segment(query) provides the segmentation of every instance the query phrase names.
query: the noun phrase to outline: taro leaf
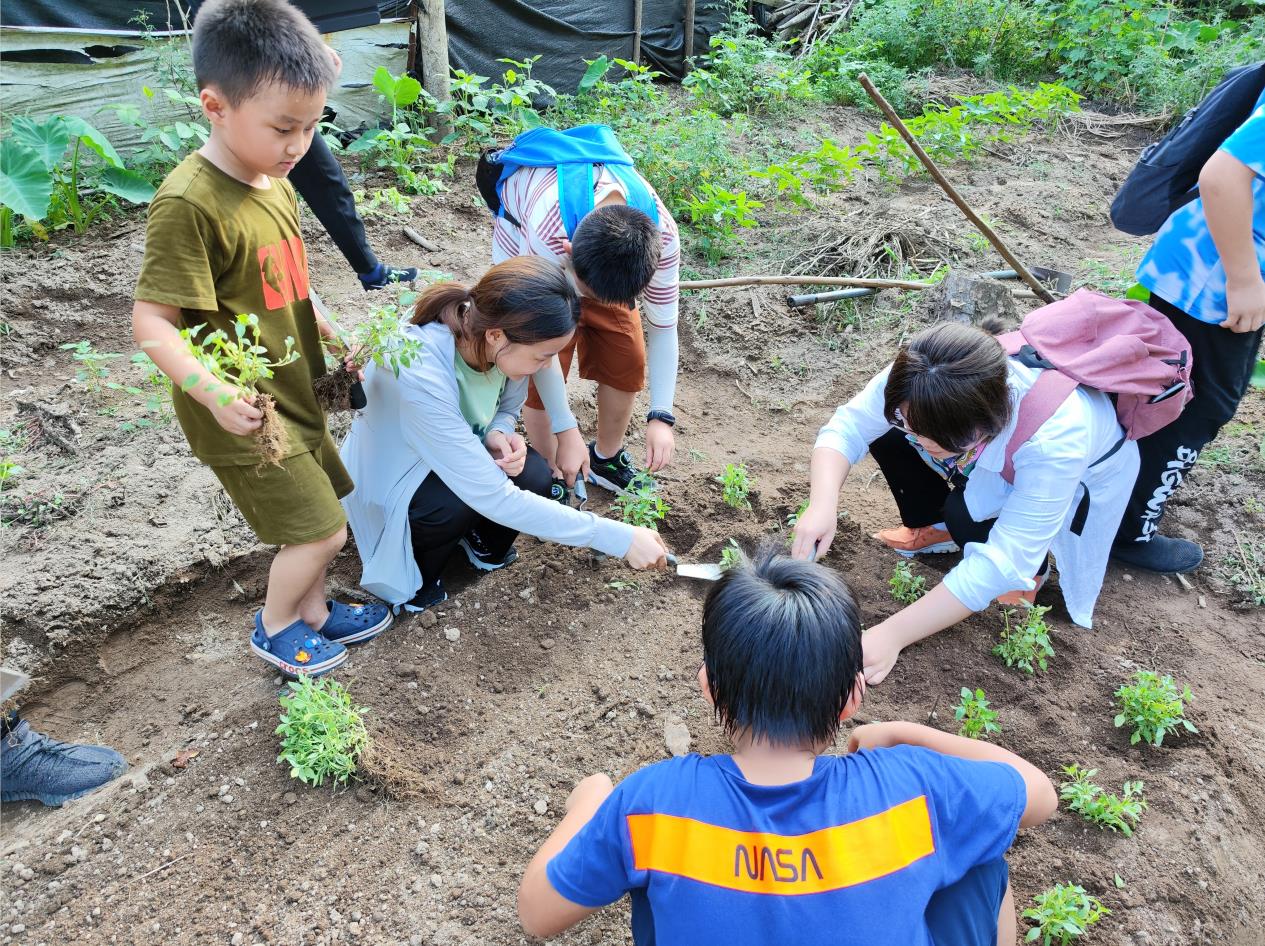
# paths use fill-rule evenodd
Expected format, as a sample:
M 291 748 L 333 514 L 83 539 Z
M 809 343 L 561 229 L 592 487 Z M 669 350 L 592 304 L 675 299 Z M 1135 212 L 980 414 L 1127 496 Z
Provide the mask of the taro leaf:
M 107 167 L 104 172 L 99 186 L 102 190 L 134 203 L 148 203 L 156 192 L 155 187 L 140 174 L 120 167 Z
M 75 116 L 66 116 L 64 120 L 72 137 L 78 137 L 110 166 L 114 168 L 123 168 L 123 160 L 108 140 L 99 130 L 82 119 Z
M 377 145 L 379 138 L 383 136 L 383 132 L 378 129 L 370 129 L 346 147 L 345 151 L 349 154 L 354 154 L 366 151 L 371 150 Z
M 593 88 L 596 84 L 606 73 L 610 67 L 610 61 L 607 56 L 602 55 L 590 62 L 579 83 L 577 92 L 581 94 L 586 92 Z
M 38 121 L 28 116 L 21 116 L 13 120 L 9 132 L 12 139 L 34 152 L 46 169 L 50 171 L 60 163 L 70 141 L 70 131 L 64 119 L 56 117 L 42 121 Z
M 30 221 L 42 220 L 48 213 L 53 187 L 52 176 L 36 152 L 18 142 L 14 136 L 7 136 L 0 140 L 0 204 L 25 217 Z

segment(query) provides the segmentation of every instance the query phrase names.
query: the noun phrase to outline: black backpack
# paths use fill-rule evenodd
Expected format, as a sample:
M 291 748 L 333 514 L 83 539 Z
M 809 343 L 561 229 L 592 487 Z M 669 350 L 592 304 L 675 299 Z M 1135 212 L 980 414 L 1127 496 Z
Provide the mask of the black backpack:
M 1146 148 L 1113 201 L 1110 214 L 1113 225 L 1124 232 L 1143 237 L 1157 232 L 1175 210 L 1197 197 L 1198 176 L 1204 165 L 1220 146 L 1251 114 L 1265 87 L 1265 62 L 1235 68 L 1162 139 Z

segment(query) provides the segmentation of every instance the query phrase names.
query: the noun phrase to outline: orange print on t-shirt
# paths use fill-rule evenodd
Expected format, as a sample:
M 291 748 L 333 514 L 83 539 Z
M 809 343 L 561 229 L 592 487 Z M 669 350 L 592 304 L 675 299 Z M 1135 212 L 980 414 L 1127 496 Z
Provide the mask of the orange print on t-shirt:
M 279 243 L 261 247 L 258 256 L 265 306 L 266 310 L 274 310 L 309 297 L 309 283 L 305 249 L 301 237 L 293 236 Z

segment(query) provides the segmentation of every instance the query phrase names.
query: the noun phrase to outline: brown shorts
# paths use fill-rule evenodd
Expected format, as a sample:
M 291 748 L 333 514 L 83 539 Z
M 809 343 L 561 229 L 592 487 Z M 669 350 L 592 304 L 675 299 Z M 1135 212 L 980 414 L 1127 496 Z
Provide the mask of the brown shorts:
M 342 462 L 331 436 L 327 432 L 323 441 L 315 450 L 283 459 L 280 466 L 269 464 L 210 467 L 261 543 L 272 545 L 298 545 L 317 541 L 334 534 L 346 523 L 345 513 L 339 500 L 353 491 L 354 485 Z
M 581 297 L 581 321 L 571 343 L 558 354 L 564 380 L 568 375 L 573 356 L 578 351 L 580 377 L 625 392 L 640 392 L 644 386 L 646 369 L 645 341 L 638 310 Z M 526 402 L 527 407 L 543 410 L 544 406 L 532 381 Z

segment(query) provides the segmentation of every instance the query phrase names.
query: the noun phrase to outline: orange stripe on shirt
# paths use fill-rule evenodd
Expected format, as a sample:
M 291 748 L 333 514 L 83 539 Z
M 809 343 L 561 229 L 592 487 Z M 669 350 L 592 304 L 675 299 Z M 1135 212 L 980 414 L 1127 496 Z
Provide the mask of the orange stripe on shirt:
M 786 836 L 768 833 L 738 831 L 687 818 L 660 814 L 627 815 L 635 869 L 656 871 L 742 892 L 783 895 L 816 894 L 858 885 L 900 870 L 935 852 L 926 797 L 919 796 L 867 818 L 805 834 Z

